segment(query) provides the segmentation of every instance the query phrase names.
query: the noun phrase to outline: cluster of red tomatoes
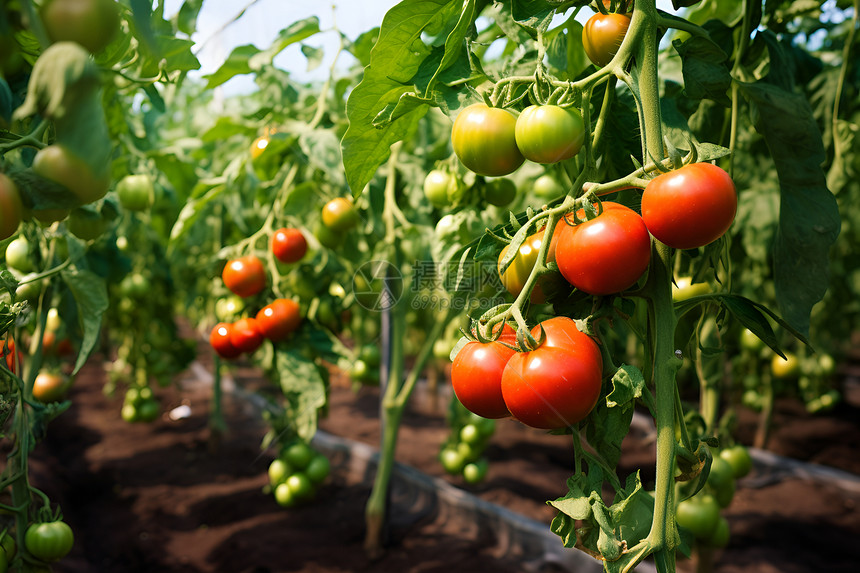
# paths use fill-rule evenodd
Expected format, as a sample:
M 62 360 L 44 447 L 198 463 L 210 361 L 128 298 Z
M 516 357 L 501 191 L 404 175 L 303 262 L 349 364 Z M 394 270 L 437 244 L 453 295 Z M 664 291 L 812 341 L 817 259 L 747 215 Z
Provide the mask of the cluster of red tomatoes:
M 737 197 L 733 180 L 723 169 L 708 163 L 694 163 L 660 175 L 649 182 L 642 195 L 641 216 L 633 210 L 618 203 L 604 202 L 598 206 L 598 215 L 588 220 L 583 209 L 574 217 L 569 215 L 557 224 L 547 252 L 547 261 L 556 263 L 562 276 L 577 289 L 592 295 L 606 295 L 620 292 L 634 285 L 649 266 L 651 251 L 650 235 L 672 248 L 691 249 L 707 245 L 721 237 L 733 222 L 737 208 Z M 515 296 L 519 294 L 536 263 L 544 234 L 543 229 L 527 238 L 509 267 L 500 276 L 505 288 Z M 538 304 L 544 300 L 539 283 L 532 292 L 531 301 Z M 498 257 L 500 265 L 507 252 L 507 246 Z
M 596 404 L 600 394 L 603 365 L 601 352 L 596 342 L 579 330 L 573 320 L 565 317 L 555 317 L 533 327 L 532 334 L 539 341 L 542 333 L 545 337 L 543 343 L 532 351 L 520 352 L 515 351 L 516 337 L 513 329 L 506 324 L 497 340 L 489 342 L 472 341 L 466 344 L 458 353 L 453 363 L 451 377 L 454 391 L 461 403 L 473 413 L 486 418 L 500 418 L 511 416 L 529 426 L 544 429 L 554 429 L 572 426 L 586 417 Z
M 257 350 L 265 339 L 277 342 L 285 340 L 300 324 L 302 319 L 298 303 L 288 298 L 279 298 L 259 310 L 255 317 L 244 317 L 232 323 L 219 322 L 210 333 L 210 344 L 221 357 L 229 359 L 235 358 L 244 353 L 251 353 Z M 228 261 L 222 273 L 222 278 L 226 287 L 235 294 L 243 298 L 251 297 L 265 290 L 267 280 L 264 265 L 257 256 L 249 255 Z M 272 252 L 277 259 L 286 263 L 295 263 L 302 259 L 307 251 L 307 242 L 301 231 L 293 228 L 282 228 L 275 232 L 272 239 Z

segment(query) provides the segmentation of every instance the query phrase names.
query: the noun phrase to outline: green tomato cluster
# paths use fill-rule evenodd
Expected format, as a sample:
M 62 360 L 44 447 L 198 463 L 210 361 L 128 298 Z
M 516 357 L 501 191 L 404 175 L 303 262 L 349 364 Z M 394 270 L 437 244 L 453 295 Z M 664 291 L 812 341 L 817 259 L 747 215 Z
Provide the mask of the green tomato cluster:
M 327 457 L 304 442 L 295 441 L 285 447 L 277 458 L 270 463 L 268 470 L 269 483 L 277 503 L 283 507 L 290 507 L 313 499 L 319 486 L 328 476 L 330 472 L 330 463 Z
M 483 455 L 487 445 L 495 430 L 495 420 L 483 418 L 470 413 L 467 423 L 459 427 L 454 427 L 450 438 L 443 446 L 440 452 L 440 460 L 445 471 L 451 475 L 461 475 L 467 484 L 478 484 L 484 480 L 488 470 L 489 462 Z
M 730 533 L 728 521 L 719 512 L 730 505 L 736 489 L 736 480 L 745 476 L 752 470 L 752 460 L 746 448 L 739 444 L 721 450 L 719 454 L 713 458 L 705 486 L 701 491 L 694 496 L 679 503 L 676 512 L 677 524 L 690 532 L 698 544 L 705 546 L 720 548 L 728 544 Z
M 121 412 L 122 418 L 127 422 L 131 423 L 144 422 L 149 423 L 154 421 L 159 417 L 161 410 L 159 402 L 154 396 L 150 387 L 132 387 L 127 390 Z

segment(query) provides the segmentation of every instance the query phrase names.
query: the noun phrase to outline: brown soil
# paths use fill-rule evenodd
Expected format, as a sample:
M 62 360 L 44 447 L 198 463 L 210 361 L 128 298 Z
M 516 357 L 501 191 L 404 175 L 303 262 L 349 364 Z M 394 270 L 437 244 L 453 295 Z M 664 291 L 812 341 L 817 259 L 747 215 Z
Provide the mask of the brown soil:
M 317 573 L 354 572 L 522 572 L 525 566 L 490 534 L 463 519 L 437 512 L 416 521 L 393 509 L 391 544 L 382 560 L 369 562 L 363 551 L 363 512 L 370 485 L 346 480 L 345 473 L 335 473 L 313 503 L 285 511 L 263 492 L 270 455 L 258 449 L 264 430 L 254 410 L 244 401 L 228 396 L 225 401 L 229 429 L 216 452 L 209 452 L 207 417 L 210 389 L 190 371 L 180 378 L 180 387 L 157 390 L 166 412 L 182 403 L 191 405 L 192 417 L 173 422 L 166 416 L 151 425 L 131 425 L 120 420 L 121 399 L 103 397 L 104 374 L 95 359 L 76 379 L 71 409 L 50 424 L 46 440 L 34 451 L 31 480 L 62 506 L 65 517 L 77 533 L 74 552 L 53 568 L 61 572 L 220 572 L 243 573 L 288 572 Z M 774 482 L 746 480 L 761 487 L 741 487 L 727 513 L 733 534 L 729 546 L 717 555 L 716 572 L 854 572 L 860 560 L 860 517 L 856 509 L 860 495 L 806 479 L 789 478 Z M 492 464 L 486 483 L 469 490 L 483 498 L 547 524 L 554 514 L 544 502 L 564 494 L 572 457 L 569 441 L 507 421 L 501 422 L 487 452 Z M 860 474 L 857 449 L 860 432 L 860 410 L 846 404 L 826 416 L 811 417 L 792 403 L 779 403 L 770 449 L 782 454 L 836 466 Z M 447 433 L 444 420 L 445 403 L 419 394 L 403 422 L 397 459 L 428 474 L 444 476 L 435 456 Z M 378 444 L 377 391 L 366 388 L 357 393 L 334 382 L 329 415 L 320 425 L 325 431 L 373 445 Z M 626 441 L 623 458 L 626 471 L 653 461 L 653 445 L 635 433 Z M 244 368 L 235 373 L 239 381 L 253 383 L 253 371 Z M 653 471 L 644 467 L 643 480 L 653 480 Z M 755 422 L 747 416 L 741 429 Z M 461 481 L 445 477 L 460 487 Z

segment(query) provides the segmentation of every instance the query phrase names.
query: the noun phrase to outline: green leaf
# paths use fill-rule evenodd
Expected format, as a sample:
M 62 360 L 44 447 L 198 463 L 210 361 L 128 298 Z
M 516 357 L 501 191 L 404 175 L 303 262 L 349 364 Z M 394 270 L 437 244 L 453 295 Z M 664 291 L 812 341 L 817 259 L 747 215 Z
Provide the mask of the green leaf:
M 378 39 L 379 35 L 379 27 L 374 28 L 361 34 L 354 42 L 350 42 L 347 38 L 344 38 L 345 42 L 345 49 L 353 55 L 358 60 L 363 68 L 370 64 L 371 56 L 371 51 Z
M 755 128 L 764 137 L 775 163 L 781 190 L 779 220 L 773 254 L 777 301 L 784 319 L 803 335 L 808 335 L 811 309 L 824 296 L 829 282 L 829 250 L 839 234 L 841 223 L 836 199 L 827 187 L 826 176 L 822 168 L 826 156 L 818 126 L 809 103 L 802 94 L 795 91 L 790 77 L 780 71 L 789 66 L 782 48 L 770 32 L 760 34 L 767 42 L 773 72 L 759 82 L 741 84 L 741 91 L 750 102 Z
M 422 41 L 422 35 L 437 36 L 452 16 L 474 8 L 471 2 L 462 3 L 451 0 L 404 0 L 385 15 L 380 31 L 379 38 L 371 53 L 370 65 L 366 68 L 363 80 L 351 93 L 347 103 L 348 128 L 342 140 L 344 166 L 348 184 L 354 196 L 358 196 L 380 167 L 389 158 L 391 145 L 408 137 L 414 132 L 420 119 L 425 115 L 429 107 L 417 92 L 414 81 L 424 62 L 434 51 Z M 458 25 L 446 38 L 444 55 L 437 70 L 448 64 L 447 55 L 448 47 L 460 49 L 462 26 Z M 403 101 L 403 107 L 398 109 L 402 96 L 411 92 L 411 96 Z
M 308 72 L 312 71 L 320 66 L 323 60 L 324 52 L 323 48 L 317 48 L 303 44 L 301 47 L 301 51 L 308 61 L 307 70 Z
M 728 56 L 718 45 L 709 39 L 701 36 L 692 36 L 684 43 L 677 39 L 672 43 L 682 60 L 682 66 L 686 95 L 694 99 L 710 99 L 726 106 L 731 106 L 731 101 L 727 94 L 732 81 L 727 64 Z
M 596 407 L 589 417 L 586 436 L 589 443 L 613 469 L 617 466 L 621 455 L 621 444 L 624 438 L 628 434 L 634 411 L 635 401 L 642 396 L 642 392 L 645 386 L 645 380 L 640 370 L 634 366 L 624 365 L 617 370 L 611 381 L 612 388 L 604 400 L 599 401 Z
M 299 353 L 278 351 L 276 359 L 276 366 L 281 389 L 290 404 L 293 415 L 292 420 L 299 436 L 305 440 L 310 440 L 317 430 L 318 411 L 326 404 L 326 383 L 317 365 L 305 359 Z
M 73 373 L 77 373 L 84 364 L 97 342 L 103 314 L 108 309 L 109 303 L 105 280 L 92 272 L 69 267 L 61 273 L 62 278 L 72 294 L 78 306 L 78 314 L 80 326 L 83 333 L 80 349 Z
M 197 18 L 203 5 L 203 0 L 186 0 L 181 7 L 176 17 L 176 25 L 178 30 L 190 36 L 196 31 Z
M 205 89 L 210 89 L 221 85 L 238 75 L 248 74 L 252 72 L 250 65 L 250 58 L 260 53 L 260 49 L 251 44 L 235 47 L 223 65 L 215 72 L 207 76 L 208 81 Z
M 545 0 L 513 0 L 511 10 L 514 20 L 533 35 L 536 36 L 538 31 L 543 32 L 547 30 L 551 22 L 555 12 L 555 7 Z

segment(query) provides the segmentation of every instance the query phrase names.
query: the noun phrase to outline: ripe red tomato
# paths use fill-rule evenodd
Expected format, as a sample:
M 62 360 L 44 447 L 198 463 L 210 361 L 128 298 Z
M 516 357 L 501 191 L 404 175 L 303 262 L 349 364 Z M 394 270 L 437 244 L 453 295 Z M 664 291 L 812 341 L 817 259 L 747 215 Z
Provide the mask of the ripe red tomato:
M 515 131 L 517 121 L 513 114 L 503 109 L 489 107 L 483 103 L 476 103 L 467 107 L 460 112 L 453 125 L 451 138 L 454 151 L 462 163 L 470 170 L 481 175 L 498 177 L 510 174 L 522 165 L 525 159 L 517 146 Z
M 514 418 L 529 426 L 544 429 L 554 429 L 574 425 L 586 417 L 596 404 L 600 395 L 602 372 L 602 361 L 596 344 L 576 329 L 575 324 L 571 320 L 569 324 L 557 323 L 544 327 L 553 331 L 553 347 L 546 343 L 531 352 L 519 352 L 510 358 L 502 376 L 501 388 L 504 401 Z
M 242 352 L 233 345 L 230 339 L 231 338 L 232 324 L 223 322 L 217 324 L 210 333 L 210 344 L 217 354 L 223 358 L 230 359 L 238 357 Z
M 603 361 L 600 349 L 596 342 L 588 335 L 580 331 L 573 320 L 567 317 L 559 316 L 544 321 L 532 328 L 531 335 L 538 340 L 542 329 L 546 338 L 542 346 L 567 348 L 584 354 L 597 365 L 598 371 L 602 374 Z
M 584 26 L 582 38 L 586 54 L 593 63 L 601 67 L 606 66 L 616 54 L 622 43 L 631 21 L 631 17 L 624 14 L 605 14 L 597 13 L 590 18 Z
M 544 164 L 556 163 L 574 157 L 582 147 L 585 136 L 585 127 L 581 114 L 575 108 L 564 108 L 554 105 L 532 105 L 523 110 L 516 122 L 515 132 L 516 144 L 524 157 L 534 162 Z
M 691 249 L 706 245 L 720 238 L 732 224 L 737 210 L 737 196 L 735 186 L 730 176 L 721 168 L 709 163 L 694 163 L 660 175 L 649 182 L 642 195 L 642 217 L 647 228 L 653 236 L 668 246 L 680 249 Z
M 515 297 L 519 295 L 536 263 L 544 234 L 544 230 L 527 237 L 513 261 L 500 277 L 503 286 Z M 544 303 L 545 297 L 539 282 L 531 292 L 530 301 L 534 304 Z M 509 249 L 510 245 L 506 245 L 501 252 L 498 260 L 499 270 L 501 270 L 501 263 Z
M 649 266 L 651 250 L 649 233 L 641 217 L 631 209 L 617 203 L 603 202 L 603 213 L 593 219 L 574 226 L 561 222 L 556 226 L 555 233 L 558 237 L 555 252 L 555 257 L 561 274 L 576 288 L 592 295 L 606 295 L 622 291 L 632 286 Z M 584 213 L 580 212 L 579 216 L 584 218 Z
M 261 261 L 255 255 L 249 255 L 229 261 L 223 270 L 222 275 L 222 279 L 229 290 L 243 298 L 255 295 L 263 290 L 266 285 L 266 276 L 264 267 Z
M 505 346 L 502 342 L 512 345 L 516 344 L 516 338 L 513 329 L 507 326 L 498 340 L 487 343 L 473 341 L 466 344 L 455 357 L 452 367 L 451 378 L 454 391 L 461 403 L 470 411 L 485 418 L 501 418 L 510 415 L 502 395 L 501 386 L 502 375 L 508 360 L 517 352 Z
M 258 329 L 263 336 L 271 341 L 276 342 L 286 339 L 299 325 L 301 321 L 301 316 L 299 306 L 296 302 L 290 299 L 277 299 L 270 304 L 264 307 L 257 313 L 256 318 Z
M 308 247 L 307 242 L 303 234 L 299 229 L 293 228 L 281 228 L 274 233 L 272 240 L 272 250 L 275 257 L 280 261 L 286 263 L 294 263 L 299 261 L 305 256 Z
M 54 144 L 46 147 L 37 152 L 32 165 L 33 171 L 39 176 L 64 186 L 76 196 L 81 203 L 90 203 L 103 197 L 106 193 L 110 184 L 109 178 L 100 174 L 96 174 L 86 162 L 67 147 L 61 144 Z
M 241 352 L 252 353 L 262 344 L 263 336 L 260 330 L 256 318 L 242 318 L 233 324 L 229 334 L 229 339 L 234 348 Z
M 322 212 L 322 223 L 329 229 L 337 233 L 343 233 L 355 227 L 359 221 L 359 216 L 351 199 L 343 197 L 338 197 L 331 200 L 324 205 Z
M 0 173 L 0 240 L 4 240 L 12 236 L 17 230 L 21 222 L 23 213 L 23 207 L 18 189 L 14 182 L 4 174 Z

